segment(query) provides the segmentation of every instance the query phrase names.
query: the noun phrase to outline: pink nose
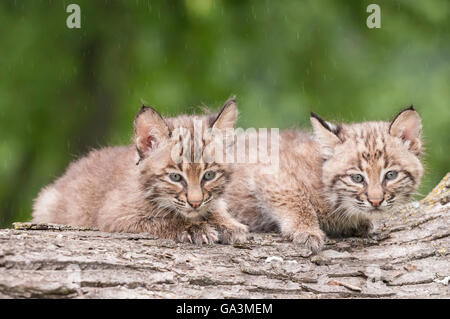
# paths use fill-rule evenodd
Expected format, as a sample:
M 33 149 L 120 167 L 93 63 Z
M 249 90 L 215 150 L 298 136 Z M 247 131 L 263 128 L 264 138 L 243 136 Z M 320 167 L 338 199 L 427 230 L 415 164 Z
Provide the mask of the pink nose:
M 201 200 L 197 201 L 188 201 L 188 202 L 191 207 L 196 209 L 197 208 L 201 206 L 202 202 Z
M 368 200 L 373 207 L 377 207 L 380 206 L 383 201 L 383 199 L 369 199 L 368 197 Z

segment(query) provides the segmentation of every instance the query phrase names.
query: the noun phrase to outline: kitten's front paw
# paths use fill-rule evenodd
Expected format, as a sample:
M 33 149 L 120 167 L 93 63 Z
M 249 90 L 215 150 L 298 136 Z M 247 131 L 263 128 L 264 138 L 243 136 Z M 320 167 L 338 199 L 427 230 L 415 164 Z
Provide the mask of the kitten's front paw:
M 205 223 L 200 223 L 198 224 L 194 224 L 187 227 L 184 231 L 179 234 L 178 238 L 180 242 L 191 243 L 199 245 L 206 244 L 212 244 L 216 243 L 219 239 L 219 235 L 215 228 Z
M 298 230 L 291 234 L 286 236 L 295 243 L 303 245 L 313 253 L 318 253 L 323 248 L 325 241 L 325 235 L 322 230 L 318 229 L 312 230 Z
M 236 223 L 236 224 L 232 226 L 220 227 L 219 230 L 219 239 L 220 243 L 225 244 L 243 243 L 247 241 L 248 233 L 248 227 L 242 224 L 238 223 Z

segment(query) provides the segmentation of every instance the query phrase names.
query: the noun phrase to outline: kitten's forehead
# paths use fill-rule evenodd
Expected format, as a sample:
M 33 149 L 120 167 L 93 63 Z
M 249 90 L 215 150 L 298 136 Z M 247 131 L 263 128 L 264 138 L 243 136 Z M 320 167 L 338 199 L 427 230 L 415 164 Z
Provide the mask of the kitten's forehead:
M 193 163 L 187 162 L 183 162 L 178 165 L 179 169 L 186 173 L 188 177 L 197 176 L 198 176 L 206 169 L 207 165 L 207 164 L 202 162 L 200 163 Z
M 387 141 L 390 137 L 388 134 L 388 127 L 387 123 L 379 122 L 371 122 L 367 123 L 355 125 L 350 125 L 347 131 L 355 145 L 355 150 L 357 153 L 358 165 L 361 170 L 376 170 L 377 172 L 389 165 L 389 157 L 386 146 Z
M 208 122 L 208 116 L 189 116 L 183 115 L 178 117 L 169 119 L 168 122 L 169 129 L 171 133 L 171 155 L 173 160 L 178 163 L 200 163 L 204 162 L 204 155 L 205 148 L 209 142 L 208 135 L 207 133 L 210 126 Z M 194 172 L 197 168 L 197 166 L 193 166 Z
M 365 162 L 370 165 L 381 163 L 386 160 L 386 143 L 389 138 L 388 133 L 388 128 L 387 123 L 381 122 L 365 122 L 367 123 L 346 124 L 342 125 L 340 130 L 339 137 L 343 142 L 340 147 L 341 149 L 340 156 L 342 156 L 348 160 Z
M 180 161 L 172 162 L 171 167 L 175 168 L 180 171 L 184 172 L 188 176 L 200 176 L 204 172 L 208 170 L 214 170 L 219 169 L 221 170 L 226 169 L 224 166 L 214 162 L 211 163 L 206 161 L 203 156 L 199 156 L 196 162 L 193 157 L 189 158 L 188 156 L 183 156 Z
M 346 140 L 350 139 L 363 141 L 366 143 L 376 143 L 378 144 L 383 143 L 383 139 L 389 134 L 388 132 L 389 124 L 386 122 L 364 122 L 362 123 L 347 124 L 343 124 L 339 127 L 341 127 L 340 134 L 343 139 Z

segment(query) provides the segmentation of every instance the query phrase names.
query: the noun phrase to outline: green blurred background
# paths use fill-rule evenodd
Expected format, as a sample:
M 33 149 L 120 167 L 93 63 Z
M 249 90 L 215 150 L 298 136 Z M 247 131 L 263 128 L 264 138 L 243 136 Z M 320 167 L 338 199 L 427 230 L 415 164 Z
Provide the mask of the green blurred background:
M 175 115 L 182 112 L 199 112 L 198 106 L 206 105 L 217 109 L 230 95 L 237 95 L 241 114 L 239 127 L 309 127 L 309 112 L 313 110 L 327 119 L 341 121 L 389 120 L 402 108 L 413 104 L 423 117 L 427 172 L 420 192 L 425 194 L 450 170 L 448 150 L 450 135 L 450 0 L 358 1 L 317 0 L 305 1 L 227 1 L 223 0 L 149 1 L 16 1 L 2 0 L 0 7 L 0 227 L 9 227 L 12 221 L 25 221 L 30 218 L 32 201 L 42 187 L 63 173 L 69 162 L 96 147 L 129 143 L 132 135 L 132 121 L 143 100 L 166 115 Z M 368 29 L 366 6 L 374 2 L 381 6 L 381 29 Z M 68 29 L 66 8 L 72 2 L 81 6 L 81 29 Z

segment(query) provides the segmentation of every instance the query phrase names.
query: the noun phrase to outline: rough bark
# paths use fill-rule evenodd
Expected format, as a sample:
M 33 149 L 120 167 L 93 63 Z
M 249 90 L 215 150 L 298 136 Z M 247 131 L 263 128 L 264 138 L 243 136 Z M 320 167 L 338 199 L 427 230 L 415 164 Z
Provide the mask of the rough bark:
M 450 259 L 449 255 L 450 225 L 450 174 L 422 201 L 409 204 L 396 213 L 387 213 L 377 218 L 373 239 L 352 238 L 328 240 L 325 249 L 315 257 L 300 247 L 285 241 L 276 234 L 255 234 L 248 244 L 230 246 L 220 245 L 198 247 L 193 245 L 158 239 L 148 234 L 112 234 L 86 229 L 78 229 L 66 226 L 16 223 L 14 229 L 0 230 L 0 298 L 36 297 L 41 298 L 152 298 L 337 298 L 341 297 L 382 298 L 449 298 Z

